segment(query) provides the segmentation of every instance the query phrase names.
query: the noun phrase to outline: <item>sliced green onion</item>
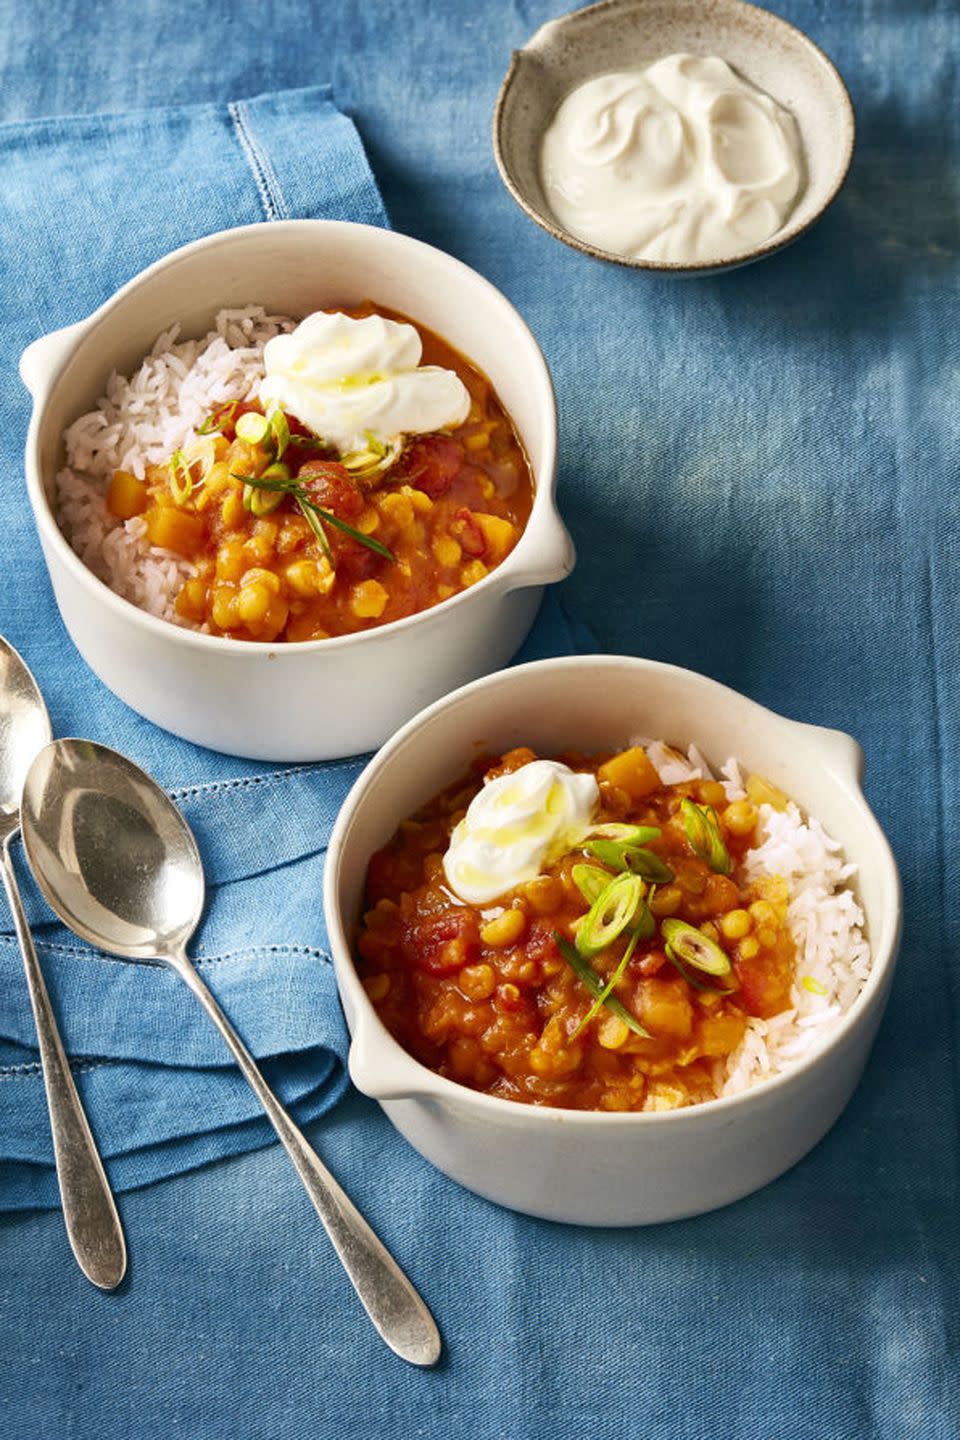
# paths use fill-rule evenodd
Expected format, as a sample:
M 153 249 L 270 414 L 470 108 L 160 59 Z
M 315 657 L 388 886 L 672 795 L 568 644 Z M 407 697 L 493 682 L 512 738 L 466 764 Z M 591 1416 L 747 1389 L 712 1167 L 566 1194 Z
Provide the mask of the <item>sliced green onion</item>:
M 314 507 L 309 504 L 300 493 L 296 493 L 296 502 L 311 528 L 320 546 L 321 550 L 331 567 L 335 569 L 335 562 L 328 538 L 320 519 L 314 511 Z
M 291 439 L 290 429 L 286 415 L 282 409 L 276 408 L 270 411 L 267 416 L 268 425 L 273 437 L 276 461 L 280 461 Z
M 251 446 L 261 445 L 266 439 L 271 429 L 270 423 L 266 416 L 256 411 L 247 411 L 236 420 L 235 432 L 238 439 Z
M 321 451 L 327 454 L 334 452 L 336 447 L 322 437 L 311 434 L 304 434 L 299 432 L 291 436 L 290 442 L 295 448 Z
M 591 905 L 595 902 L 609 884 L 612 878 L 610 872 L 599 867 L 586 864 L 577 864 L 572 867 L 571 874 L 574 881 L 587 903 Z
M 242 498 L 244 509 L 259 518 L 271 514 L 282 504 L 284 497 L 283 492 L 276 492 L 259 489 L 248 483 L 244 485 Z
M 819 996 L 826 996 L 828 993 L 827 988 L 817 979 L 810 975 L 805 975 L 802 979 L 802 986 L 810 993 Z
M 638 826 L 615 822 L 590 825 L 583 832 L 583 837 L 619 841 L 638 846 L 643 846 L 661 836 L 661 828 L 653 826 Z
M 667 946 L 683 963 L 712 976 L 725 976 L 731 974 L 731 962 L 725 951 L 693 925 L 679 919 L 665 919 L 662 924 L 662 933 Z
M 169 487 L 176 503 L 183 506 L 190 497 L 193 490 L 193 484 L 190 466 L 182 449 L 177 449 L 171 457 L 168 465 L 169 477 Z
M 601 992 L 597 997 L 590 1009 L 577 1026 L 570 1037 L 573 1041 L 595 1017 L 606 1003 L 617 984 L 622 977 L 640 936 L 635 931 L 631 936 L 622 958 Z
M 563 958 L 580 981 L 595 999 L 603 993 L 606 987 L 604 982 L 572 944 L 558 932 L 554 930 L 553 935 Z M 652 1038 L 649 1033 L 623 1005 L 615 995 L 608 994 L 602 1004 L 624 1022 L 633 1033 L 643 1038 Z
M 669 883 L 674 879 L 674 872 L 661 858 L 648 849 L 621 841 L 599 840 L 587 842 L 585 849 L 606 865 L 616 870 L 633 872 L 648 882 Z
M 629 873 L 622 873 L 609 881 L 579 925 L 576 936 L 576 947 L 581 956 L 589 958 L 599 953 L 613 943 L 632 921 L 643 899 L 645 887 L 639 876 Z
M 638 939 L 646 940 L 652 938 L 656 931 L 656 922 L 649 905 L 649 901 L 653 892 L 654 886 L 648 896 L 642 902 L 633 925 L 633 931 Z
M 226 405 L 219 407 L 206 416 L 196 432 L 200 437 L 216 433 L 221 433 L 231 422 L 240 401 L 233 401 Z
M 309 497 L 299 482 L 289 477 L 288 467 L 284 465 L 271 465 L 260 477 L 230 473 L 231 477 L 258 489 L 291 495 L 296 501 L 314 533 L 326 558 L 333 566 L 334 560 L 322 522 L 326 522 L 349 535 L 357 541 L 390 561 L 396 560 L 393 552 L 372 536 L 365 535 L 332 513 L 315 504 Z M 273 471 L 286 472 L 287 478 L 283 478 Z
M 391 550 L 372 536 L 366 535 L 353 527 L 332 513 L 316 505 L 307 498 L 302 498 L 298 492 L 301 507 L 305 504 L 326 522 L 350 536 L 362 544 L 390 561 L 395 561 L 395 556 Z
M 664 946 L 664 953 L 667 959 L 690 986 L 695 990 L 705 992 L 716 989 L 703 980 L 696 977 L 694 973 L 680 960 L 672 946 L 668 944 Z
M 711 806 L 700 807 L 691 800 L 684 797 L 680 806 L 687 838 L 694 852 L 707 863 L 715 873 L 726 875 L 732 870 L 731 857 L 722 837 L 716 812 Z
M 403 447 L 402 437 L 397 437 L 388 444 L 381 441 L 369 430 L 364 433 L 368 448 L 344 454 L 340 461 L 349 472 L 358 478 L 369 478 L 390 469 L 402 453 Z

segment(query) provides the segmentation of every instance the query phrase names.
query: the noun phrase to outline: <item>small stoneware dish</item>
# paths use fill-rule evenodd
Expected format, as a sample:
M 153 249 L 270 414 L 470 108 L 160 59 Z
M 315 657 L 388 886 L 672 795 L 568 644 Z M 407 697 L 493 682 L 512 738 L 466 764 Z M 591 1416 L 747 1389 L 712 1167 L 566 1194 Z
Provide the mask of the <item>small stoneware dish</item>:
M 543 353 L 518 313 L 500 292 L 471 268 L 430 246 L 391 231 L 349 223 L 305 220 L 251 226 L 218 233 L 173 252 L 130 281 L 87 320 L 37 340 L 22 354 L 20 369 L 35 402 L 26 445 L 27 488 L 60 613 L 80 653 L 105 684 L 134 709 L 177 735 L 227 753 L 275 761 L 326 759 L 371 750 L 422 707 L 459 684 L 507 663 L 530 629 L 544 585 L 566 577 L 574 562 L 573 546 L 555 508 L 557 408 Z M 55 477 L 64 460 L 63 432 L 70 423 L 95 405 L 112 370 L 129 374 L 163 331 L 179 321 L 184 337 L 203 335 L 220 308 L 255 303 L 298 318 L 324 306 L 368 300 L 399 311 L 437 331 L 486 373 L 517 428 L 533 470 L 536 494 L 528 526 L 512 553 L 474 587 L 425 612 L 363 633 L 289 645 L 244 642 L 186 630 L 147 614 L 110 590 L 78 558 L 59 529 L 54 512 Z
M 378 1100 L 397 1129 L 434 1165 L 464 1186 L 500 1204 L 547 1219 L 593 1225 L 627 1225 L 672 1220 L 720 1207 L 769 1183 L 801 1158 L 833 1125 L 858 1082 L 887 999 L 902 923 L 899 880 L 892 853 L 861 791 L 862 752 L 849 735 L 788 720 L 708 678 L 665 664 L 624 657 L 581 656 L 534 663 L 486 677 L 445 698 L 406 725 L 374 758 L 349 794 L 332 835 L 326 867 L 325 908 L 330 944 L 351 1037 L 350 1074 L 360 1090 Z M 743 1093 L 686 1109 L 636 1114 L 595 1113 L 528 1106 L 474 1091 L 429 1071 L 402 1049 L 382 1024 L 360 982 L 351 951 L 369 860 L 408 815 L 466 770 L 479 749 L 496 754 L 522 743 L 548 756 L 569 747 L 588 752 L 621 746 L 637 733 L 662 736 L 681 746 L 693 741 L 718 764 L 732 754 L 769 779 L 820 820 L 858 868 L 856 882 L 873 956 L 872 971 L 855 1003 L 825 1041 L 793 1067 Z
M 679 275 L 709 274 L 742 266 L 774 253 L 798 238 L 820 218 L 842 187 L 852 160 L 855 134 L 854 112 L 846 87 L 832 62 L 808 37 L 777 15 L 739 0 L 603 0 L 596 4 L 548 22 L 514 55 L 498 96 L 493 119 L 493 146 L 501 177 L 515 200 L 536 223 L 557 239 L 593 257 L 640 269 Z M 686 264 L 630 258 L 597 248 L 571 234 L 554 216 L 546 199 L 540 177 L 541 140 L 563 98 L 585 79 L 605 73 L 644 67 L 665 56 L 678 52 L 723 58 L 746 79 L 790 111 L 797 121 L 804 155 L 805 181 L 798 203 L 782 228 L 764 243 L 722 260 Z

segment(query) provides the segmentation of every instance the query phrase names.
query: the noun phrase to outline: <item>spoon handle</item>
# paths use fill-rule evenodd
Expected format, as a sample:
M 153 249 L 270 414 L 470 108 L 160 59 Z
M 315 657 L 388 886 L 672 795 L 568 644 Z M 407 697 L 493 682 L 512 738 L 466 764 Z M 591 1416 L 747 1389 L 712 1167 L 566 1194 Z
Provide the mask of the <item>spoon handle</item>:
M 74 1083 L 26 919 L 10 850 L 14 832 L 6 836 L 2 849 L 2 877 L 24 963 L 37 1036 L 49 1112 L 56 1167 L 68 1238 L 80 1269 L 93 1284 L 107 1291 L 118 1286 L 126 1270 L 126 1248 L 122 1227 L 97 1148 Z
M 433 1317 L 417 1291 L 309 1144 L 266 1083 L 250 1053 L 185 953 L 169 959 L 177 974 L 188 984 L 224 1039 L 288 1153 L 366 1312 L 388 1346 L 400 1357 L 415 1365 L 430 1366 L 438 1360 L 442 1343 Z

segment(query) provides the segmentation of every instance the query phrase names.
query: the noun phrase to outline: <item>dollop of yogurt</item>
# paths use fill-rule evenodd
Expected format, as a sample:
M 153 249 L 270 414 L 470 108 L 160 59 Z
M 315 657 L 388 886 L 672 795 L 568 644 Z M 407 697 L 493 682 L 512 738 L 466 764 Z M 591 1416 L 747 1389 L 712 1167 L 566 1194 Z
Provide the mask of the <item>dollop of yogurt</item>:
M 552 860 L 558 858 L 574 843 L 577 833 L 592 820 L 599 803 L 599 787 L 593 774 L 581 774 L 554 760 L 536 760 L 487 783 L 472 801 L 462 821 L 455 827 L 443 862 L 446 879 L 454 893 L 469 904 L 486 905 L 514 887 L 535 879 Z
M 580 85 L 564 99 L 541 144 L 541 176 L 546 198 L 557 218 L 573 235 L 605 250 L 632 258 L 681 263 L 720 261 L 754 247 L 781 229 L 797 201 L 803 182 L 802 146 L 794 117 L 769 96 L 739 76 L 722 58 L 673 54 L 642 70 L 599 75 Z
M 368 449 L 370 435 L 385 445 L 406 434 L 420 434 L 451 428 L 463 423 L 470 409 L 470 395 L 457 373 L 437 366 L 421 366 L 422 342 L 414 326 L 374 314 L 357 320 L 341 313 L 317 312 L 306 317 L 291 333 L 276 336 L 264 346 L 265 377 L 260 384 L 260 397 L 265 406 L 275 405 L 292 414 L 341 454 Z

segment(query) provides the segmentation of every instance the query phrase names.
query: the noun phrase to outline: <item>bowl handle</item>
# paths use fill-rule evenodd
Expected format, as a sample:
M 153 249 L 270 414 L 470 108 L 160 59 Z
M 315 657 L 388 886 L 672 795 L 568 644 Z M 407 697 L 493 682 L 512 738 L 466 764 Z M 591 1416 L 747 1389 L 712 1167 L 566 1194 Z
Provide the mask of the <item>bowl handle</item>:
M 525 537 L 530 543 L 525 547 L 522 540 L 517 554 L 506 562 L 510 568 L 504 578 L 507 591 L 555 583 L 565 579 L 573 570 L 576 560 L 576 553 L 572 538 L 555 510 L 548 523 L 544 521 L 539 529 Z
M 811 724 L 796 722 L 798 729 L 805 733 L 821 752 L 832 761 L 838 773 L 860 787 L 864 770 L 864 753 L 858 741 L 845 732 Z
M 41 391 L 48 385 L 72 348 L 84 322 L 79 322 L 42 336 L 30 344 L 21 355 L 19 363 L 19 372 L 24 383 L 35 400 Z
M 395 1066 L 388 1060 L 371 1058 L 366 1046 L 355 1037 L 349 1051 L 348 1066 L 351 1079 L 358 1090 L 369 1097 L 378 1101 L 415 1098 L 424 1094 L 427 1087 L 414 1076 L 405 1075 L 405 1066 Z

